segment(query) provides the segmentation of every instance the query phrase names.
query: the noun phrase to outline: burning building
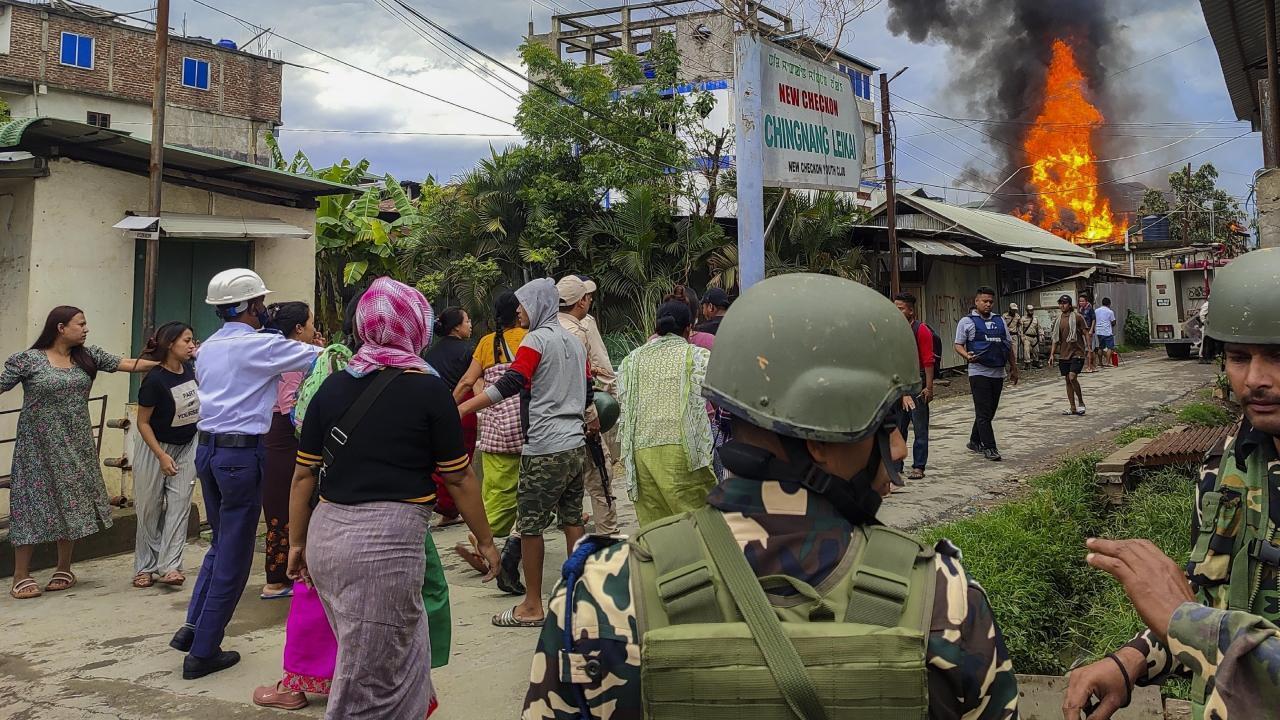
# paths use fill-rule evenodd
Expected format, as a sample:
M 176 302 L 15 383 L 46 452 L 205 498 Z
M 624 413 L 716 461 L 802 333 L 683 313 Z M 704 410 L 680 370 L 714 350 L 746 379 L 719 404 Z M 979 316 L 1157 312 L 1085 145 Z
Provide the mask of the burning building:
M 889 30 L 918 42 L 933 39 L 947 44 L 954 52 L 958 90 L 969 111 L 994 118 L 981 129 L 1003 161 L 1002 175 L 970 167 L 961 179 L 972 185 L 996 189 L 987 205 L 1018 216 L 1078 245 L 1107 242 L 1123 234 L 1124 221 L 1113 213 L 1114 198 L 1109 196 L 1108 165 L 1102 162 L 1096 130 L 1108 119 L 1107 112 L 1123 110 L 1123 101 L 1110 95 L 1103 61 L 1126 52 L 1114 30 L 1119 24 L 1107 15 L 1106 3 L 1094 0 L 889 0 Z

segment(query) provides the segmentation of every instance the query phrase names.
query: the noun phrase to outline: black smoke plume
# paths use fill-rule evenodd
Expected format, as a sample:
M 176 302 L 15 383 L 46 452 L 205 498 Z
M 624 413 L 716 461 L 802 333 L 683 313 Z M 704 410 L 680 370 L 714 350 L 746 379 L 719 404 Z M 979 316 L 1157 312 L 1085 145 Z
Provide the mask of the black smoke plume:
M 1023 135 L 1040 110 L 1053 40 L 1064 39 L 1073 47 L 1077 63 L 1090 82 L 1090 99 L 1111 122 L 1114 114 L 1125 115 L 1126 99 L 1107 85 L 1106 67 L 1129 54 L 1118 34 L 1119 24 L 1107 11 L 1117 3 L 1100 0 L 888 0 L 888 29 L 896 35 L 906 35 L 913 43 L 940 42 L 950 47 L 952 64 L 947 73 L 951 96 L 944 101 L 949 107 L 930 106 L 946 114 L 1014 121 L 1007 124 L 967 123 L 991 137 L 985 139 L 961 130 L 970 142 L 986 141 L 1003 162 L 1002 173 L 985 165 L 972 164 L 960 179 L 990 190 L 1026 163 L 1022 150 Z M 1024 203 L 1027 198 L 1014 195 L 1028 190 L 1024 180 L 1025 172 L 1007 183 L 988 206 L 1006 211 Z M 928 112 L 895 98 L 895 109 Z M 935 118 L 925 118 L 939 128 L 953 123 Z

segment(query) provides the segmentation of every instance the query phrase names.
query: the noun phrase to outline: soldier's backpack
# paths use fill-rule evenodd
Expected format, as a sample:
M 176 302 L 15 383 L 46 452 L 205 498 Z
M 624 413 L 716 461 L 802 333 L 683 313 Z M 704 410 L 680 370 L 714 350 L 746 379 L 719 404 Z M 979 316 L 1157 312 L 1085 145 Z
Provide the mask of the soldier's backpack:
M 295 434 L 300 437 L 303 422 L 310 402 L 319 388 L 329 376 L 344 369 L 351 360 L 353 353 L 346 345 L 336 343 L 327 347 L 318 355 L 299 386 L 294 407 L 291 413 L 291 419 L 295 428 Z
M 719 511 L 706 507 L 647 527 L 632 542 L 630 557 L 640 645 L 644 717 L 651 720 L 746 718 L 753 720 L 821 720 L 844 717 L 924 720 L 929 712 L 926 656 L 936 579 L 932 550 L 904 534 L 882 526 L 858 527 L 846 562 L 817 587 L 786 576 L 756 577 Z
M 942 337 L 931 327 L 921 321 L 917 320 L 912 323 L 913 338 L 921 325 L 923 325 L 931 332 L 934 361 L 935 378 L 940 375 L 942 368 L 942 350 L 943 346 Z

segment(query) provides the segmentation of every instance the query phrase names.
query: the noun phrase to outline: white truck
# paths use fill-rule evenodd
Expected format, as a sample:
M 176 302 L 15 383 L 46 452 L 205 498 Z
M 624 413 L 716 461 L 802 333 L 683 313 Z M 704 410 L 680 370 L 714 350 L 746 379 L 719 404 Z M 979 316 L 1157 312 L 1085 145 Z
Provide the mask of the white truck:
M 1191 357 L 1200 345 L 1202 320 L 1199 316 L 1201 307 L 1208 300 L 1216 268 L 1225 265 L 1228 259 L 1223 257 L 1220 244 L 1188 247 L 1162 253 L 1155 258 L 1158 265 L 1147 272 L 1149 334 L 1151 343 L 1164 346 L 1169 358 L 1182 359 Z

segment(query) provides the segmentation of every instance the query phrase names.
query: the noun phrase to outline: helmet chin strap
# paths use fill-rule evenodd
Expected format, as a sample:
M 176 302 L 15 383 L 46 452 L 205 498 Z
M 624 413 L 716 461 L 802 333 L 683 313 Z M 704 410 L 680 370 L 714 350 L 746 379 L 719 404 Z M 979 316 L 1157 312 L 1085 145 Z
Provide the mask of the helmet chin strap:
M 728 442 L 720 448 L 721 459 L 725 467 L 737 476 L 763 481 L 771 480 L 793 482 L 812 492 L 821 495 L 834 505 L 843 517 L 857 525 L 871 525 L 880 524 L 876 517 L 883 498 L 874 490 L 874 482 L 881 467 L 885 469 L 891 481 L 897 482 L 898 475 L 892 464 L 890 446 L 890 429 L 882 427 L 876 431 L 875 438 L 866 466 L 851 478 L 844 478 L 829 473 L 813 462 L 803 440 L 782 436 L 781 440 L 790 460 L 782 460 L 765 449 L 739 442 Z

